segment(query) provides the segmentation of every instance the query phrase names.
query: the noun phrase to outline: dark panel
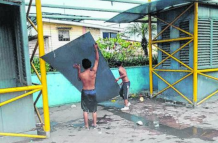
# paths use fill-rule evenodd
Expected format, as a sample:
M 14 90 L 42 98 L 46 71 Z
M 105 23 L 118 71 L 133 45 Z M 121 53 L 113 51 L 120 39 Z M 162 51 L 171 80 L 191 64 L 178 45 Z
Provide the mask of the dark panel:
M 73 68 L 73 64 L 78 63 L 81 65 L 82 59 L 87 58 L 92 61 L 92 65 L 94 64 L 95 56 L 95 52 L 93 46 L 95 42 L 93 38 L 90 33 L 87 33 L 80 37 L 61 47 L 52 52 L 49 53 L 42 57 L 44 60 L 56 69 L 60 71 L 80 92 L 82 89 L 82 83 L 78 80 L 77 71 L 77 70 Z M 119 90 L 119 86 L 115 81 L 115 79 L 107 63 L 103 57 L 100 51 L 99 52 L 100 60 L 97 74 L 96 83 L 97 101 L 99 102 L 107 100 L 112 98 L 118 95 Z M 59 96 L 63 96 L 65 95 L 61 95 Z

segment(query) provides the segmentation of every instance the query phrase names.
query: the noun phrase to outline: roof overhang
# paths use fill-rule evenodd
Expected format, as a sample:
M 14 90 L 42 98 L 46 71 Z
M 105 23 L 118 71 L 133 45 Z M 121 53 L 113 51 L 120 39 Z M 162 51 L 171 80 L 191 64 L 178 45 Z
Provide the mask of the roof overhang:
M 107 21 L 105 22 L 120 23 L 127 23 L 134 22 L 137 20 L 141 19 L 145 16 L 149 14 L 153 14 L 152 15 L 160 11 L 170 8 L 170 7 L 181 6 L 191 3 L 196 2 L 196 1 L 199 2 L 204 3 L 217 5 L 218 4 L 218 0 L 157 0 L 155 1 L 146 3 L 133 8 L 123 12 L 110 19 Z
M 122 28 L 113 27 L 105 26 L 94 24 L 89 23 L 75 22 L 68 21 L 58 20 L 44 19 L 43 17 L 43 22 L 51 23 L 64 24 L 69 25 L 82 26 L 91 28 L 95 28 L 114 31 L 121 32 L 125 30 Z

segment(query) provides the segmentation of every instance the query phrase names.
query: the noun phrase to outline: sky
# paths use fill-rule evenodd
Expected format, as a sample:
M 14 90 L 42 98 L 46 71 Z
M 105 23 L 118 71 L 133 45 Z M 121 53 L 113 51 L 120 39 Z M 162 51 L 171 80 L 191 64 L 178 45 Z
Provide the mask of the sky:
M 92 8 L 111 9 L 124 11 L 137 6 L 140 4 L 135 4 L 125 3 L 115 2 L 111 3 L 110 1 L 92 0 L 41 0 L 41 3 L 44 4 L 64 5 L 70 6 L 85 7 Z M 58 13 L 65 14 L 76 15 L 85 16 L 89 16 L 95 18 L 102 18 L 109 19 L 115 16 L 120 13 L 108 12 L 88 11 L 80 10 L 62 9 L 52 8 L 48 8 L 42 7 L 42 12 Z M 109 23 L 105 23 L 104 21 L 84 20 L 80 22 L 95 24 L 106 26 L 124 28 L 122 29 L 126 29 L 126 27 L 130 24 L 125 24 Z M 140 41 L 141 37 L 133 36 L 131 36 L 130 39 Z M 36 13 L 36 12 L 34 5 L 31 9 L 30 13 Z M 146 2 L 149 0 L 137 0 L 136 1 Z M 29 0 L 25 0 L 26 3 L 29 3 Z M 26 5 L 26 9 L 28 8 Z M 131 0 L 133 1 L 135 0 Z
M 64 5 L 70 6 L 87 7 L 94 8 L 111 9 L 120 10 L 124 11 L 137 6 L 140 4 L 131 4 L 125 3 L 113 2 L 113 4 L 112 5 L 110 1 L 92 0 L 41 0 L 42 5 L 43 4 L 47 4 Z M 45 12 L 57 13 L 68 14 L 77 15 L 88 16 L 96 18 L 104 18 L 109 19 L 113 17 L 119 13 L 103 12 L 92 11 L 74 10 L 66 9 L 42 8 L 42 11 Z M 120 24 L 122 25 L 111 23 L 106 23 L 102 21 L 85 20 L 82 22 L 89 23 L 98 24 L 118 27 L 118 26 L 122 27 L 126 27 L 128 25 L 126 24 Z M 32 7 L 31 9 L 31 13 L 35 13 L 35 7 Z M 138 1 L 142 1 L 143 2 L 148 0 L 136 0 Z M 28 1 L 30 0 L 25 0 L 26 3 L 30 2 Z

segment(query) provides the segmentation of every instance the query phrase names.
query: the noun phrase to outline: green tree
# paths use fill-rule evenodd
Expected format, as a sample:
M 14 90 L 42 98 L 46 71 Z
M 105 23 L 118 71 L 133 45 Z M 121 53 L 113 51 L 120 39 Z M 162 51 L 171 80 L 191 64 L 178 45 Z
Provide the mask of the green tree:
M 148 39 L 146 37 L 149 33 L 149 28 L 148 23 L 132 23 L 134 24 L 130 24 L 126 29 L 125 33 L 126 33 L 131 36 L 141 36 L 142 40 L 141 38 L 141 45 L 143 49 L 145 56 L 148 56 L 148 49 L 147 51 Z M 151 27 L 153 32 L 154 31 L 157 29 L 156 25 L 152 25 Z M 154 32 L 151 34 L 154 35 Z

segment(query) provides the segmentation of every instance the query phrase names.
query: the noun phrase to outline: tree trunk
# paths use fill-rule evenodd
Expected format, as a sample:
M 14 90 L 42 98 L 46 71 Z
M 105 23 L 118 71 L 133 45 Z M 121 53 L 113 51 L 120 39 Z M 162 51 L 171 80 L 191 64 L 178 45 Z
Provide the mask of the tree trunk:
M 148 43 L 146 38 L 142 38 L 141 45 L 143 49 L 145 55 L 147 58 L 148 54 L 147 45 Z

